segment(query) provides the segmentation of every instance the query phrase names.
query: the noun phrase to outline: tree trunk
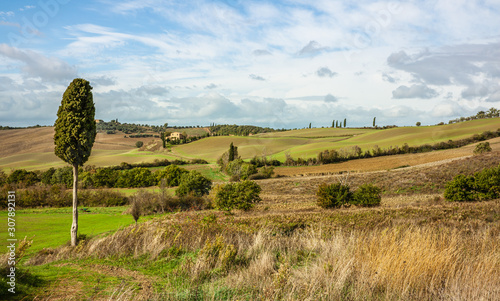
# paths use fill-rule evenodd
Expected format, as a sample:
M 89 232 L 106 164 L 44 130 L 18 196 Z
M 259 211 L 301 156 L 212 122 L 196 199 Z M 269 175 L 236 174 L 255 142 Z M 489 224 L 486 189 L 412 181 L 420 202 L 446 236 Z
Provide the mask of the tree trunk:
M 78 173 L 78 167 L 77 165 L 73 165 L 73 220 L 71 228 L 71 246 L 76 246 L 77 244 L 78 221 L 78 211 L 77 207 L 78 203 L 77 199 L 77 195 Z

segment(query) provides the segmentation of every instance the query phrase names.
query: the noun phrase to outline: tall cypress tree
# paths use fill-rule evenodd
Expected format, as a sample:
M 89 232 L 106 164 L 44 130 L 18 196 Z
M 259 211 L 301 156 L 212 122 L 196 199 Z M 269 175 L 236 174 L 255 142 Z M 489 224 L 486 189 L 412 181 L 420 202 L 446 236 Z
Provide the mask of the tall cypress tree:
M 235 148 L 232 142 L 231 142 L 228 155 L 228 162 L 234 161 L 235 157 Z
M 89 158 L 96 134 L 95 109 L 90 83 L 84 79 L 78 78 L 72 81 L 64 93 L 61 103 L 57 113 L 58 118 L 55 123 L 55 132 L 54 136 L 55 148 L 55 154 L 73 167 L 73 220 L 71 228 L 71 245 L 75 247 L 77 243 L 78 221 L 78 214 L 77 207 L 78 203 L 77 196 L 78 172 L 78 167 L 83 165 Z

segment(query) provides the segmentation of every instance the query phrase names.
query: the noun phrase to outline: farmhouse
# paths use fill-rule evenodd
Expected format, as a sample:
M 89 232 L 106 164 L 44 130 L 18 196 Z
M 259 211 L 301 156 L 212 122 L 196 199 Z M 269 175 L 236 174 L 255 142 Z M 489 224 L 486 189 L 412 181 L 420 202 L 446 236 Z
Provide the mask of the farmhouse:
M 186 135 L 184 135 L 179 132 L 174 132 L 170 134 L 169 138 L 172 140 L 174 140 L 179 139 L 179 140 L 187 138 L 184 136 Z

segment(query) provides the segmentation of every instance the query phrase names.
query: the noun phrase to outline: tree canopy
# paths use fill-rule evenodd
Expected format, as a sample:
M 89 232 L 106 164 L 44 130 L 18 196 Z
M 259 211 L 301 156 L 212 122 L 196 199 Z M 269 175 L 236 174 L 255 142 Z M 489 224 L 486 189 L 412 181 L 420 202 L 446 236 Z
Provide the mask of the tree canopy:
M 95 109 L 90 83 L 84 79 L 78 78 L 72 81 L 64 93 L 57 115 L 58 117 L 55 123 L 55 133 L 54 137 L 55 145 L 55 154 L 64 161 L 74 166 L 82 166 L 89 158 L 96 134 Z

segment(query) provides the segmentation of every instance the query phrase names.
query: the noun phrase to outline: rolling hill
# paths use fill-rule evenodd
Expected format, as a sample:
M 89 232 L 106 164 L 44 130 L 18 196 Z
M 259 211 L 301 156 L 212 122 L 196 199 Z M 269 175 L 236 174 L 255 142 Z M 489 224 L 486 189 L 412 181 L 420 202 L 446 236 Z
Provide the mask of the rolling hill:
M 87 164 L 102 166 L 116 165 L 122 162 L 134 163 L 143 162 L 151 162 L 157 159 L 190 159 L 201 158 L 214 163 L 220 155 L 227 150 L 231 142 L 238 147 L 239 155 L 244 159 L 265 155 L 283 161 L 288 153 L 295 158 L 299 157 L 306 158 L 316 157 L 318 152 L 328 149 L 348 149 L 358 145 L 362 150 L 371 149 L 376 145 L 383 148 L 407 143 L 411 146 L 468 138 L 475 134 L 480 134 L 485 131 L 496 131 L 500 126 L 500 118 L 491 118 L 439 126 L 405 127 L 387 129 L 319 128 L 260 134 L 252 136 L 221 136 L 205 138 L 188 144 L 173 146 L 170 151 L 164 150 L 158 152 L 140 151 L 135 147 L 135 142 L 140 140 L 148 143 L 155 138 L 124 138 L 124 135 L 119 133 L 111 135 L 99 133 L 93 148 L 93 152 Z M 2 144 L 0 151 L 0 169 L 7 170 L 18 168 L 24 168 L 30 170 L 41 170 L 65 165 L 62 161 L 53 154 L 53 127 L 6 130 L 0 131 L 0 140 Z

